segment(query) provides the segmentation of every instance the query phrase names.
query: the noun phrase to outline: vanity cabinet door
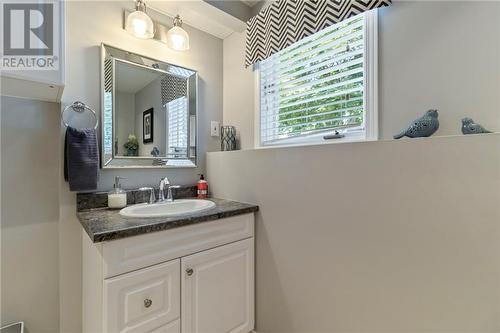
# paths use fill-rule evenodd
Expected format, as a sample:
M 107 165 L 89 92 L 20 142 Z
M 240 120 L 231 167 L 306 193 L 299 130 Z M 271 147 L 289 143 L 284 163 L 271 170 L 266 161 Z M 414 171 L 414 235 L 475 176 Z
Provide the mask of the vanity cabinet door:
M 180 304 L 180 259 L 172 261 L 104 280 L 103 298 L 104 304 L 104 333 L 126 332 L 140 333 L 145 332 L 163 332 L 174 333 L 179 332 Z
M 244 240 L 188 256 L 181 259 L 182 281 L 182 310 L 181 329 L 183 333 L 247 333 L 253 330 L 254 326 L 254 238 Z

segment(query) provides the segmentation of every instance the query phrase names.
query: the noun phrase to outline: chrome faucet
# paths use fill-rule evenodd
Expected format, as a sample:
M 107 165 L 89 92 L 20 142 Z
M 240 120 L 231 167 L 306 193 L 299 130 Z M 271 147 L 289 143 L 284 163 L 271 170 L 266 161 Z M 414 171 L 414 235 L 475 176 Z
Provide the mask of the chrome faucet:
M 158 200 L 156 200 L 154 188 L 150 187 L 143 187 L 139 188 L 139 191 L 150 191 L 149 202 L 147 203 L 152 204 L 156 202 L 160 203 L 165 202 L 173 202 L 174 200 L 172 192 L 172 189 L 181 187 L 177 186 L 171 185 L 167 177 L 163 177 L 165 178 L 161 178 L 159 185 L 159 196 Z M 165 189 L 167 189 L 167 195 L 165 198 Z
M 160 180 L 159 189 L 159 197 L 158 202 L 173 202 L 174 200 L 172 192 L 172 189 L 181 187 L 179 186 L 171 185 L 167 177 L 165 177 Z M 166 199 L 164 193 L 165 187 L 167 190 L 167 194 Z
M 158 202 L 171 201 L 172 201 L 171 194 L 170 183 L 167 177 L 163 177 L 165 178 L 161 178 L 159 186 L 159 197 Z M 167 198 L 165 198 L 164 192 L 166 185 L 168 188 Z

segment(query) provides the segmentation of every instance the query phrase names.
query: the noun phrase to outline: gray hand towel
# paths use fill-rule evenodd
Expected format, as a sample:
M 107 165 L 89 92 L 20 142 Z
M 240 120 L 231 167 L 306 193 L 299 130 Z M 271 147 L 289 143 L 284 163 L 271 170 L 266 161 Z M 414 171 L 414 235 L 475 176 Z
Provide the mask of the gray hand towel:
M 97 140 L 97 135 L 95 129 L 88 128 L 79 130 L 68 126 L 66 130 L 65 141 L 64 168 L 64 174 L 65 180 L 69 182 L 70 191 L 86 191 L 95 190 L 97 186 L 99 159 L 99 152 Z

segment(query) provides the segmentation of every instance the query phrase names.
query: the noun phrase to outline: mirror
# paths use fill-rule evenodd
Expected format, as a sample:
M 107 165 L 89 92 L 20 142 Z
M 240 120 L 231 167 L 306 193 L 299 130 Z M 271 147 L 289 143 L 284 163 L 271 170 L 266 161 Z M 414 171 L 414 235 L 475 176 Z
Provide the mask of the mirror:
M 102 64 L 101 77 L 102 99 L 102 168 L 136 168 L 195 167 L 197 154 L 196 146 L 197 138 L 197 71 L 166 63 L 102 44 L 101 50 Z

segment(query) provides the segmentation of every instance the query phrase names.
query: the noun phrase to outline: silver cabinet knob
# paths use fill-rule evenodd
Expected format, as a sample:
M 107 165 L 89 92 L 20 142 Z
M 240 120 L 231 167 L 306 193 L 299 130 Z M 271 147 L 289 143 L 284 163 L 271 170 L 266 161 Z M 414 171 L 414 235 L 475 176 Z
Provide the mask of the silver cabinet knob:
M 194 272 L 195 271 L 191 268 L 187 268 L 189 269 L 186 269 L 186 273 L 188 276 L 192 276 Z
M 144 301 L 144 305 L 147 309 L 148 308 L 152 305 L 152 300 L 150 299 L 145 299 Z

